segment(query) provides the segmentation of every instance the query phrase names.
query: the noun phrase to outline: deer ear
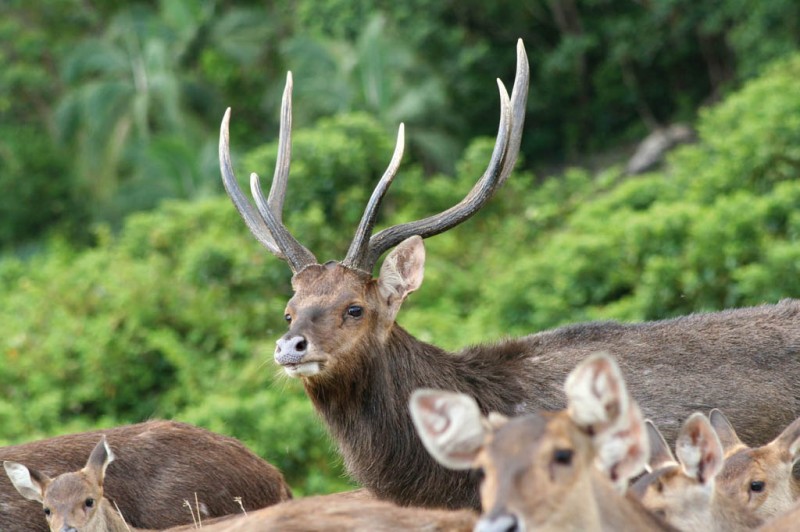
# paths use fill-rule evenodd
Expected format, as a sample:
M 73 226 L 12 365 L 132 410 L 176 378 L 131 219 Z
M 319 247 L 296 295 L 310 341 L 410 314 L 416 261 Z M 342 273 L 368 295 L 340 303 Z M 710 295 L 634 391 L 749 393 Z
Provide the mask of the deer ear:
M 608 429 L 625 415 L 631 401 L 627 392 L 625 384 L 618 366 L 614 359 L 608 353 L 595 353 L 580 363 L 568 376 L 564 387 L 568 401 L 568 412 L 571 418 L 578 426 L 591 433 L 597 435 Z
M 102 487 L 106 469 L 111 462 L 116 458 L 108 445 L 105 434 L 103 435 L 100 442 L 96 445 L 91 454 L 84 469 L 89 474 L 94 478 L 99 486 Z
M 694 479 L 703 484 L 711 484 L 724 463 L 724 451 L 719 439 L 708 418 L 703 413 L 694 413 L 686 420 L 676 440 L 676 454 L 687 476 Z
M 731 452 L 747 446 L 739 439 L 734 428 L 728 419 L 721 410 L 714 408 L 709 412 L 709 420 L 719 439 L 725 455 L 733 454 Z
M 677 460 L 668 445 L 663 435 L 651 420 L 648 419 L 644 422 L 647 435 L 650 452 L 647 468 L 651 472 L 666 466 L 678 464 Z
M 35 470 L 30 470 L 25 466 L 15 462 L 3 461 L 4 468 L 11 482 L 19 493 L 26 499 L 43 502 L 44 495 L 47 485 L 50 481 L 49 477 Z
M 425 251 L 422 238 L 416 235 L 408 238 L 399 244 L 391 251 L 382 264 L 378 281 L 378 288 L 381 295 L 395 316 L 401 304 L 410 293 L 418 289 L 423 279 L 425 256 Z
M 464 394 L 428 389 L 419 389 L 412 393 L 409 405 L 412 419 L 419 435 L 428 452 L 441 464 L 451 469 L 461 470 L 472 468 L 476 457 L 483 445 L 485 435 L 487 431 L 479 407 L 473 398 Z
M 800 418 L 798 418 L 785 429 L 775 440 L 781 449 L 789 453 L 793 460 L 797 459 L 800 455 Z
M 650 449 L 647 431 L 640 409 L 636 403 L 631 402 L 623 415 L 612 428 L 595 437 L 595 446 L 597 454 L 596 463 L 605 474 L 616 486 L 621 494 L 626 490 L 630 479 L 645 470 L 650 454 Z

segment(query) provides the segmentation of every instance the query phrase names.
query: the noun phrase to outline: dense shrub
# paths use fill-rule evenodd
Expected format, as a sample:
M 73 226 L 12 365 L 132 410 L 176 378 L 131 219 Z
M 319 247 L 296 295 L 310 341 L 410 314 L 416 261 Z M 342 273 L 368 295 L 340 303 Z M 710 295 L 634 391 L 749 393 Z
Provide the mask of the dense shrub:
M 628 179 L 613 169 L 596 176 L 577 168 L 540 184 L 531 174 L 516 174 L 480 214 L 457 228 L 427 241 L 426 281 L 400 312 L 399 323 L 421 338 L 450 348 L 588 319 L 641 320 L 800 296 L 800 103 L 792 81 L 800 78 L 800 55 L 780 63 L 701 117 L 699 143 L 680 150 L 665 171 Z M 298 494 L 340 489 L 347 485 L 335 453 L 298 382 L 283 379 L 270 359 L 274 341 L 284 328 L 283 307 L 290 294 L 289 269 L 255 243 L 226 197 L 200 201 L 167 203 L 155 212 L 131 216 L 118 236 L 99 230 L 94 249 L 80 251 L 54 241 L 46 252 L 24 261 L 10 259 L 0 262 L 0 440 L 11 442 L 80 429 L 164 417 L 182 419 L 236 436 L 283 469 Z M 357 115 L 324 122 L 314 131 L 299 130 L 285 217 L 291 231 L 323 260 L 342 256 L 367 197 L 390 156 L 392 139 L 366 117 Z M 438 176 L 427 180 L 414 166 L 403 168 L 388 196 L 381 225 L 398 223 L 439 211 L 461 199 L 484 169 L 493 141 L 479 138 L 464 152 L 456 177 Z M 269 173 L 274 143 L 246 155 L 244 169 Z M 314 187 L 334 196 L 325 204 L 303 194 Z

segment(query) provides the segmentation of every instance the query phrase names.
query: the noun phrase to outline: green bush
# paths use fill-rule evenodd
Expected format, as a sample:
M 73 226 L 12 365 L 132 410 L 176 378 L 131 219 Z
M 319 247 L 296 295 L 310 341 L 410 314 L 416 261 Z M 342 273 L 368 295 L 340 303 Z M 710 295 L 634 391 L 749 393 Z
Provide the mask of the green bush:
M 577 168 L 542 183 L 527 173 L 516 174 L 481 213 L 458 228 L 426 241 L 428 253 L 424 285 L 407 302 L 398 322 L 420 338 L 448 348 L 541 330 L 563 323 L 594 319 L 642 320 L 800 296 L 800 102 L 791 80 L 800 79 L 800 55 L 779 63 L 718 106 L 702 113 L 700 143 L 680 149 L 663 172 L 628 178 L 612 168 L 597 177 Z M 161 417 L 181 419 L 238 437 L 281 468 L 298 494 L 334 491 L 350 486 L 324 428 L 297 382 L 283 379 L 271 361 L 274 340 L 284 331 L 283 308 L 290 294 L 290 270 L 257 244 L 226 197 L 164 204 L 156 211 L 129 217 L 119 235 L 100 229 L 93 249 L 78 251 L 58 241 L 28 260 L 6 259 L 0 263 L 0 439 L 10 443 L 58 433 Z M 365 117 L 357 115 L 324 122 L 315 130 L 299 130 L 285 218 L 292 233 L 323 261 L 343 256 L 365 201 L 391 155 L 392 138 Z M 418 167 L 404 166 L 387 198 L 381 225 L 400 223 L 441 211 L 464 196 L 484 169 L 493 141 L 477 138 L 457 166 L 459 175 L 424 178 Z M 246 169 L 269 170 L 275 147 L 274 142 L 244 157 Z

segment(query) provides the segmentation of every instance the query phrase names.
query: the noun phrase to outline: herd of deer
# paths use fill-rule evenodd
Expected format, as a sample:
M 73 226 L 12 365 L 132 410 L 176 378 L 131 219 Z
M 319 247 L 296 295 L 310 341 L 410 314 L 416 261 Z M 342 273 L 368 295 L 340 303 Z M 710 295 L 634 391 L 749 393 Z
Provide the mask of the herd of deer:
M 422 283 L 425 254 L 422 239 L 448 230 L 478 211 L 511 174 L 519 151 L 530 75 L 522 42 L 517 43 L 517 72 L 511 96 L 498 80 L 501 103 L 500 126 L 487 171 L 461 202 L 442 213 L 372 233 L 381 201 L 398 169 L 404 142 L 401 124 L 392 161 L 373 192 L 345 259 L 321 263 L 283 226 L 282 215 L 290 157 L 292 75 L 283 94 L 277 165 L 269 194 L 265 199 L 256 174 L 249 179 L 255 208 L 236 184 L 229 153 L 229 109 L 221 125 L 220 162 L 224 186 L 251 232 L 269 251 L 290 264 L 294 294 L 284 311 L 289 331 L 278 340 L 274 357 L 289 376 L 298 377 L 339 447 L 347 469 L 363 489 L 345 493 L 294 499 L 280 472 L 234 439 L 175 421 L 154 421 L 0 448 L 7 477 L 0 479 L 0 528 L 3 532 L 47 530 L 62 532 L 153 529 L 227 531 L 264 530 L 752 530 L 800 530 L 800 352 L 800 301 L 787 299 L 773 304 L 636 324 L 600 322 L 573 325 L 450 353 L 414 338 L 394 322 L 403 300 Z M 376 279 L 371 274 L 380 256 L 390 248 Z

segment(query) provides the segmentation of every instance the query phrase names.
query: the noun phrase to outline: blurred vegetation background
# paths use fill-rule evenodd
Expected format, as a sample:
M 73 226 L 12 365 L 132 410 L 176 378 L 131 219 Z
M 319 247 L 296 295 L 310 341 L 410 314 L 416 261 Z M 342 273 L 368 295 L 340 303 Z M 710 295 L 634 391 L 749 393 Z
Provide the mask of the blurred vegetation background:
M 398 321 L 416 336 L 449 348 L 591 319 L 643 320 L 800 296 L 800 4 L 793 0 L 658 0 L 398 1 L 338 0 L 210 1 L 5 0 L 0 12 L 0 444 L 160 417 L 180 419 L 238 437 L 284 471 L 297 494 L 333 492 L 350 486 L 334 449 L 298 383 L 282 378 L 271 359 L 275 340 L 284 331 L 283 308 L 290 294 L 290 269 L 256 244 L 222 190 L 217 161 L 218 126 L 225 108 L 231 105 L 233 158 L 239 174 L 271 175 L 277 144 L 280 95 L 288 69 L 295 78 L 293 156 L 286 224 L 322 260 L 342 258 L 366 201 L 390 157 L 398 122 L 406 122 L 408 149 L 400 174 L 387 199 L 379 224 L 387 225 L 425 216 L 458 202 L 483 171 L 492 148 L 499 108 L 494 78 L 513 83 L 516 38 L 523 38 L 533 69 L 527 121 L 518 171 L 483 211 L 459 228 L 429 240 L 425 284 L 406 304 Z M 624 160 L 644 135 L 679 121 L 697 130 L 697 143 L 677 148 L 662 166 L 644 175 L 625 175 Z

